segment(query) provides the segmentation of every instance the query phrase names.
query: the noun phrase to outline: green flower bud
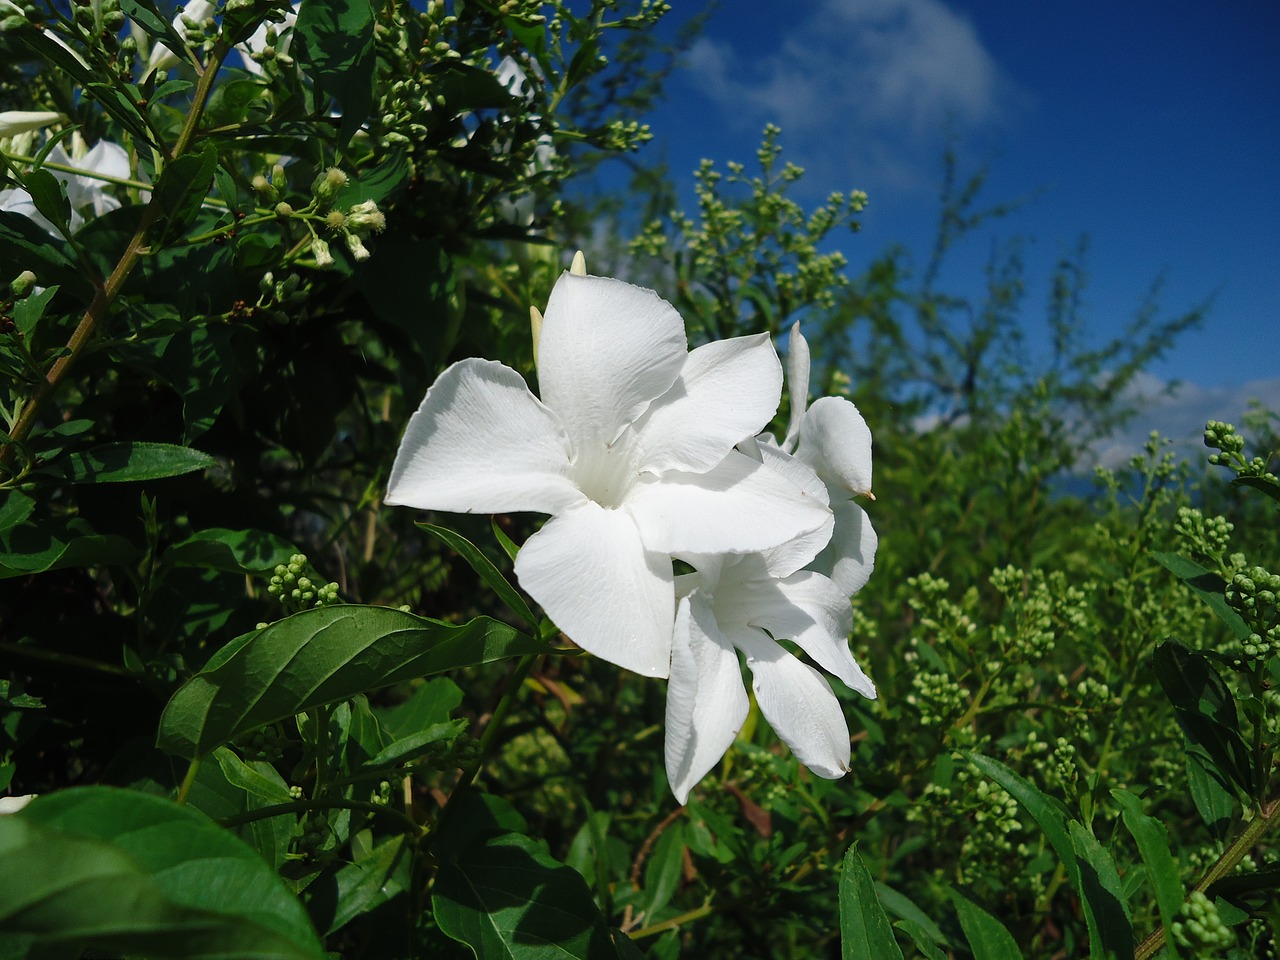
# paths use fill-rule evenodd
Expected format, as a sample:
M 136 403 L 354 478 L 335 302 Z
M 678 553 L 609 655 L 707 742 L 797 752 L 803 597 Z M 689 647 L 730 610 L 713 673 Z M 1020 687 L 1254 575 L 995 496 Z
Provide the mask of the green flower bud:
M 29 270 L 23 270 L 15 279 L 10 282 L 10 287 L 12 294 L 15 299 L 21 299 L 27 296 L 34 287 L 37 279 L 35 273 Z

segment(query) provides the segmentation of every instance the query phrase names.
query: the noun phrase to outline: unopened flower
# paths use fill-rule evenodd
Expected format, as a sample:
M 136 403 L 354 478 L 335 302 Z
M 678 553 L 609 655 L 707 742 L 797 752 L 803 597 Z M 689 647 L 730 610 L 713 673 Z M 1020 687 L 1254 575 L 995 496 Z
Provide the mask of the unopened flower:
M 385 229 L 386 223 L 385 215 L 378 208 L 374 201 L 368 200 L 352 206 L 346 216 L 346 225 L 348 229 L 362 235 L 372 232 L 380 232 Z
M 65 119 L 63 114 L 50 111 L 1 111 L 0 116 L 0 137 L 9 137 L 22 133 L 43 128 L 59 122 Z
M 465 513 L 543 512 L 552 518 L 520 548 L 514 570 L 522 586 L 574 642 L 600 657 L 645 675 L 663 677 L 670 671 L 675 595 L 671 555 L 683 553 L 746 553 L 770 548 L 830 523 L 830 512 L 781 475 L 734 450 L 735 444 L 758 431 L 775 412 L 781 390 L 782 370 L 767 334 L 710 343 L 689 353 L 680 314 L 653 292 L 614 279 L 565 273 L 552 291 L 538 337 L 539 400 L 516 371 L 496 362 L 471 358 L 454 364 L 439 377 L 410 421 L 392 468 L 386 503 Z
M 16 813 L 25 808 L 30 802 L 36 798 L 36 795 L 24 795 L 16 796 L 0 797 L 0 815 L 4 815 Z
M 317 267 L 324 268 L 332 266 L 334 262 L 332 254 L 328 243 L 317 237 L 313 237 L 311 244 L 311 248 Z

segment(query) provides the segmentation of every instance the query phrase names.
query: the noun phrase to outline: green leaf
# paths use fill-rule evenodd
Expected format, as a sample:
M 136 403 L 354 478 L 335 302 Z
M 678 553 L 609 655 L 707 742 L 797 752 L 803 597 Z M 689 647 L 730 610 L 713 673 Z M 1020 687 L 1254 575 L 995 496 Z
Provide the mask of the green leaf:
M 141 551 L 121 536 L 94 534 L 86 522 L 74 520 L 67 522 L 20 523 L 0 536 L 0 579 L 22 576 L 71 567 L 104 565 L 127 566 L 136 560 Z
M 877 897 L 874 884 L 870 874 L 858 853 L 856 841 L 846 852 L 839 887 L 839 902 L 842 960 L 890 960 L 903 956 L 895 938 L 887 916 Z
M 53 238 L 27 217 L 12 211 L 0 211 L 0 260 L 7 263 L 20 264 L 36 273 L 39 282 L 46 285 L 60 284 L 85 299 L 91 290 L 77 267 L 65 254 L 66 244 Z
M 271 804 L 289 803 L 293 798 L 285 786 L 253 769 L 231 750 L 225 747 L 219 747 L 214 753 L 214 757 L 228 783 Z
M 441 861 L 432 894 L 435 921 L 445 935 L 472 948 L 477 957 L 498 958 L 603 960 L 619 956 L 609 931 L 580 873 L 551 857 L 543 844 L 517 832 L 495 830 L 491 808 L 475 795 L 465 795 L 450 803 L 448 830 L 457 832 L 448 844 L 437 844 L 436 853 Z
M 975 960 L 1022 960 L 1022 955 L 1014 938 L 1003 924 L 963 892 L 953 889 L 950 894 L 963 930 Z
M 1259 490 L 1274 499 L 1280 502 L 1280 483 L 1265 477 L 1257 477 L 1248 476 L 1236 478 L 1233 483 L 1237 485 L 1244 486 Z
M 974 753 L 967 753 L 966 757 L 987 776 L 994 780 L 1019 802 L 1038 824 L 1074 882 L 1078 885 L 1078 869 L 1075 851 L 1067 826 L 1068 816 L 1064 807 L 1058 801 L 1045 795 L 1031 783 L 995 759 Z
M 38 293 L 33 293 L 14 304 L 13 317 L 17 329 L 26 337 L 30 337 L 51 301 L 60 288 L 56 285 L 47 288 Z
M 24 522 L 34 510 L 35 500 L 20 491 L 12 490 L 0 491 L 0 534 Z
M 678 821 L 669 825 L 661 834 L 645 866 L 644 885 L 643 915 L 650 923 L 660 910 L 667 906 L 677 890 L 683 872 L 686 847 L 683 824 Z
M 37 799 L 21 813 L 0 818 L 0 926 L 11 936 L 26 938 L 35 955 L 79 956 L 83 951 L 167 958 L 253 957 L 262 960 L 320 960 L 325 954 L 304 910 L 270 868 L 246 845 L 196 812 L 148 794 L 104 787 L 71 788 Z
M 1203 748 L 1216 766 L 1247 796 L 1252 796 L 1254 781 L 1250 754 L 1239 733 L 1235 700 L 1213 663 L 1207 657 L 1189 650 L 1175 641 L 1169 640 L 1157 647 L 1152 656 L 1152 663 L 1163 688 L 1173 705 L 1180 725 L 1188 738 Z
M 408 700 L 393 707 L 383 708 L 376 711 L 379 722 L 386 734 L 395 739 L 400 739 L 433 724 L 446 722 L 452 712 L 462 704 L 463 692 L 454 681 L 446 677 L 438 677 L 424 682 L 416 688 Z
M 368 0 L 302 0 L 294 30 L 295 42 L 303 69 L 339 102 L 341 112 L 340 145 L 344 145 L 366 120 L 373 106 L 373 84 L 376 59 L 374 44 L 374 5 Z
M 916 922 L 904 919 L 900 919 L 893 924 L 895 928 L 900 929 L 908 935 L 919 952 L 928 960 L 947 960 L 946 956 L 939 948 L 926 929 Z
M 1132 957 L 1134 948 L 1132 925 L 1120 878 L 1110 855 L 1087 828 L 1077 821 L 1072 821 L 1068 825 L 1080 872 L 1079 889 L 1095 922 L 1090 927 L 1090 956 L 1098 958 Z
M 1143 813 L 1141 801 L 1133 793 L 1120 789 L 1112 789 L 1111 794 L 1121 808 L 1123 821 L 1136 842 L 1155 896 L 1163 927 L 1168 930 L 1178 918 L 1185 894 L 1171 850 L 1165 827 L 1155 818 Z M 1177 956 L 1176 947 L 1171 943 L 1168 948 Z
M 369 911 L 398 895 L 407 888 L 409 863 L 403 837 L 397 836 L 377 846 L 369 856 L 344 865 L 329 878 L 320 877 L 308 887 L 308 908 L 318 927 L 325 929 L 325 936 L 331 935 L 361 914 Z
M 498 523 L 496 516 L 491 516 L 491 529 L 497 542 L 510 561 L 514 563 L 519 549 L 512 539 L 502 530 Z
M 1151 551 L 1152 558 L 1177 576 L 1200 597 L 1231 630 L 1239 640 L 1249 637 L 1250 630 L 1238 613 L 1226 601 L 1224 593 L 1226 584 L 1225 580 L 1194 561 L 1177 554 Z
M 1233 874 L 1215 882 L 1205 891 L 1208 897 L 1241 897 L 1256 893 L 1280 889 L 1280 863 L 1270 863 L 1256 870 Z
M 875 887 L 877 896 L 887 912 L 910 924 L 927 937 L 932 943 L 946 945 L 947 939 L 934 920 L 905 895 L 877 881 Z M 912 938 L 916 940 L 916 934 L 912 933 Z
M 74 483 L 104 483 L 146 481 L 181 475 L 205 469 L 216 464 L 215 459 L 207 454 L 190 448 L 164 443 L 122 441 L 97 445 L 87 451 L 72 453 L 66 462 L 50 465 L 61 468 L 66 479 Z
M 435 743 L 455 740 L 464 733 L 469 723 L 463 718 L 432 725 L 393 742 L 351 772 L 353 776 L 389 768 L 409 761 L 426 752 Z
M 1238 806 L 1236 793 L 1226 777 L 1218 768 L 1202 747 L 1188 740 L 1186 744 L 1185 767 L 1192 800 L 1203 821 L 1213 834 L 1220 839 L 1225 837 Z
M 153 241 L 157 245 L 181 235 L 196 215 L 210 191 L 217 162 L 217 153 L 212 143 L 207 143 L 198 154 L 186 154 L 165 166 L 156 184 L 153 197 L 161 212 L 161 220 L 155 229 Z
M 460 626 L 421 618 L 392 608 L 354 605 L 337 605 L 303 611 L 243 638 L 230 655 L 213 657 L 207 667 L 177 690 L 162 714 L 157 744 L 164 751 L 189 758 L 200 756 L 246 732 L 323 704 L 349 699 L 368 690 L 419 677 L 514 656 L 548 652 L 551 648 L 489 618 L 478 618 Z
M 23 185 L 29 194 L 38 212 L 57 227 L 65 236 L 70 230 L 71 209 L 65 185 L 47 170 L 37 169 L 29 172 L 23 178 Z
M 377 165 L 366 171 L 362 171 L 360 177 L 352 179 L 337 191 L 332 202 L 336 208 L 343 210 L 365 201 L 382 202 L 408 180 L 411 170 L 406 151 L 393 151 Z
M 537 630 L 538 622 L 522 597 L 497 568 L 476 546 L 459 534 L 446 528 L 419 521 L 416 526 L 436 536 L 459 554 L 485 582 L 505 605 L 532 629 Z
M 183 51 L 187 46 L 186 41 L 173 26 L 170 19 L 163 16 L 149 0 L 121 0 L 120 6 L 123 13 L 153 39 L 161 42 L 172 51 Z
M 298 552 L 293 545 L 272 534 L 256 530 L 235 530 L 214 528 L 198 532 L 169 547 L 162 555 L 162 562 L 169 566 L 201 567 L 236 573 L 264 573 L 289 562 L 289 558 Z

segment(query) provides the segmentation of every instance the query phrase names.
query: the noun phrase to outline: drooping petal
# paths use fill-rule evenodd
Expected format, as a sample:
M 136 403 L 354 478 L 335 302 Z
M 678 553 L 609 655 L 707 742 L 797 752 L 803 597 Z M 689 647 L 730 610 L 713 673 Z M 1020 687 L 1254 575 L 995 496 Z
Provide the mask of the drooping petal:
M 734 450 L 715 469 L 699 474 L 668 472 L 660 478 L 644 477 L 627 494 L 622 506 L 635 517 L 643 541 L 649 549 L 668 554 L 701 553 L 745 553 L 768 549 L 813 531 L 830 522 L 830 511 L 826 506 L 778 474 Z
M 19 188 L 0 189 L 0 211 L 18 214 L 32 221 L 55 238 L 61 239 L 62 235 L 55 225 L 41 214 L 36 208 L 33 200 L 27 191 Z
M 834 505 L 835 527 L 830 542 L 810 565 L 813 569 L 828 576 L 846 596 L 852 596 L 868 582 L 873 570 L 878 541 L 878 537 L 868 516 L 859 505 L 850 500 Z
M 750 625 L 768 630 L 774 638 L 792 640 L 817 664 L 863 696 L 873 700 L 877 696 L 874 685 L 858 665 L 849 649 L 848 637 L 852 627 L 852 613 L 847 594 L 825 576 L 805 570 L 783 579 L 762 580 L 758 579 L 731 581 L 727 575 L 721 580 L 716 595 L 717 613 L 724 619 L 726 611 L 734 611 Z
M 614 279 L 565 273 L 558 280 L 549 299 L 538 344 L 539 386 L 542 401 L 560 417 L 577 448 L 592 442 L 610 444 L 676 381 L 688 353 L 683 321 L 676 310 L 652 291 Z
M 851 750 L 848 727 L 838 701 L 824 677 L 761 633 L 748 628 L 728 632 L 729 639 L 744 652 L 753 675 L 753 689 L 762 712 L 774 730 L 803 764 L 816 774 L 827 779 L 836 779 L 848 772 Z
M 810 465 L 831 489 L 835 500 L 846 499 L 850 496 L 867 494 L 871 491 L 872 471 L 872 436 L 867 424 L 852 402 L 842 397 L 823 397 L 814 402 L 807 411 L 801 425 L 799 445 L 795 455 Z M 845 496 L 835 495 L 838 490 Z
M 468 358 L 451 366 L 439 377 L 408 424 L 392 468 L 385 502 L 427 509 L 467 513 L 495 513 L 521 511 L 555 513 L 585 498 L 568 478 L 571 446 L 557 417 L 535 398 L 517 372 L 495 361 Z
M 801 422 L 808 405 L 808 390 L 810 374 L 810 351 L 807 341 L 801 333 L 799 320 L 792 327 L 789 340 L 787 364 L 787 384 L 791 406 L 787 431 L 781 446 L 788 452 L 794 452 L 799 436 Z
M 815 558 L 830 541 L 835 523 L 833 514 L 831 520 L 807 534 L 794 538 L 764 552 L 764 558 L 770 574 L 775 577 L 785 577 L 801 569 Z M 778 447 L 767 443 L 758 443 L 755 450 L 766 467 L 778 472 L 815 500 L 829 506 L 829 494 L 826 486 L 809 466 Z
M 678 378 L 669 391 L 655 401 L 634 427 L 641 468 L 656 473 L 672 469 L 699 474 L 717 465 L 735 445 L 760 431 L 776 412 L 781 393 L 782 377 L 781 366 L 768 334 L 711 342 L 690 352 Z
M 749 707 L 736 651 L 718 628 L 711 605 L 701 594 L 681 599 L 676 615 L 666 713 L 665 765 L 670 786 L 679 803 L 684 804 L 690 791 L 717 763 L 732 744 L 746 719 Z
M 670 557 L 646 550 L 631 517 L 624 511 L 606 509 L 591 501 L 585 501 L 550 519 L 519 551 L 514 568 L 521 586 L 535 599 L 570 639 L 596 656 L 646 676 L 668 677 L 675 601 Z

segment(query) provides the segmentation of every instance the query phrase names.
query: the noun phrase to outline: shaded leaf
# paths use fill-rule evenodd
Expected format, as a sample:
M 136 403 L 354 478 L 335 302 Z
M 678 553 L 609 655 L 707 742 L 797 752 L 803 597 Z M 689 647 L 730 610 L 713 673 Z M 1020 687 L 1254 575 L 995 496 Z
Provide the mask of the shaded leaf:
M 1253 488 L 1262 492 L 1280 502 L 1280 483 L 1265 477 L 1237 477 L 1232 483 Z
M 1068 825 L 1080 872 L 1079 890 L 1095 922 L 1090 927 L 1090 956 L 1098 958 L 1131 957 L 1134 949 L 1132 924 L 1120 878 L 1110 855 L 1087 828 L 1077 821 L 1071 821 Z
M 205 469 L 217 463 L 213 457 L 195 449 L 164 443 L 122 441 L 97 445 L 87 450 L 71 454 L 65 462 L 50 465 L 61 469 L 65 478 L 73 483 L 101 483 L 146 481 L 181 475 Z
M 68 232 L 71 218 L 71 208 L 64 184 L 48 171 L 43 169 L 29 171 L 23 178 L 25 187 L 39 213 L 61 230 L 64 235 Z
M 1124 823 L 1136 842 L 1155 896 L 1162 924 L 1167 931 L 1178 918 L 1184 898 L 1184 888 L 1171 852 L 1165 827 L 1155 818 L 1143 813 L 1141 801 L 1133 794 L 1121 789 L 1112 789 L 1111 794 L 1120 806 Z M 1170 944 L 1168 948 L 1176 954 L 1176 945 Z
M 0 924 L 8 934 L 27 937 L 38 955 L 78 955 L 85 950 L 174 958 L 254 957 L 263 960 L 317 960 L 325 955 L 304 910 L 269 867 L 246 845 L 196 812 L 144 793 L 101 787 L 71 788 L 36 800 L 20 814 L 0 818 Z
M 159 206 L 161 221 L 154 230 L 153 242 L 158 245 L 181 234 L 196 215 L 210 191 L 217 163 L 216 150 L 212 143 L 207 143 L 199 153 L 189 153 L 169 163 L 162 171 L 154 189 L 153 202 Z
M 1177 576 L 1200 597 L 1229 628 L 1239 640 L 1249 637 L 1250 630 L 1238 613 L 1226 601 L 1224 593 L 1226 584 L 1225 580 L 1194 561 L 1177 554 L 1155 551 L 1150 555 L 1159 563 Z
M 243 733 L 321 705 L 347 699 L 377 687 L 512 656 L 548 652 L 550 648 L 498 622 L 483 617 L 458 626 L 430 620 L 387 607 L 340 605 L 305 610 L 237 641 L 232 653 L 213 657 L 207 667 L 177 690 L 162 714 L 157 744 L 165 751 L 189 758 L 203 755 Z
M 1004 925 L 967 895 L 959 890 L 951 890 L 951 896 L 963 931 L 976 960 L 1022 960 L 1022 955 L 1015 940 Z
M 293 34 L 300 62 L 316 83 L 336 99 L 341 109 L 340 143 L 344 145 L 366 120 L 373 106 L 373 84 L 376 61 L 374 46 L 374 5 L 368 0 L 302 0 Z
M 839 887 L 839 895 L 842 960 L 890 960 L 903 957 L 887 916 L 877 897 L 873 881 L 857 850 L 856 841 L 846 852 Z
M 214 528 L 196 533 L 184 540 L 170 546 L 162 556 L 162 563 L 171 566 L 201 567 L 236 573 L 264 573 L 289 562 L 289 558 L 298 552 L 293 545 L 274 535 L 263 531 Z
M 520 594 L 507 580 L 491 561 L 473 544 L 464 537 L 446 528 L 419 521 L 416 526 L 429 532 L 447 544 L 461 556 L 494 592 L 505 605 L 532 629 L 537 630 L 538 622 Z
M 122 536 L 95 534 L 87 523 L 77 520 L 65 522 L 57 521 L 19 524 L 0 535 L 0 579 L 27 575 L 51 570 L 82 566 L 110 565 L 123 566 L 134 562 L 140 554 L 140 550 Z

